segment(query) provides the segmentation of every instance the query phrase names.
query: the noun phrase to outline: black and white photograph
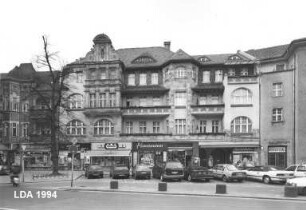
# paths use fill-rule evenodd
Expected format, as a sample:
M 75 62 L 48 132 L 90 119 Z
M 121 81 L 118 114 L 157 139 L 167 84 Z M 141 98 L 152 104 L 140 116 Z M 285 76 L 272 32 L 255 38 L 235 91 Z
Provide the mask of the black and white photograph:
M 77 210 L 246 210 L 303 210 L 306 205 L 306 3 L 302 0 L 89 0 L 11 0 L 0 1 L 0 210 L 49 210 L 54 209 Z

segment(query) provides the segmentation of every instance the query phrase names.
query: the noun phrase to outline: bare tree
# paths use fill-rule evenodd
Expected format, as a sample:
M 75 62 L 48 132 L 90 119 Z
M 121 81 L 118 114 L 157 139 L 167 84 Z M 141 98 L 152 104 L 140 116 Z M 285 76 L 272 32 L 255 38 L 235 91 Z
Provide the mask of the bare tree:
M 60 123 L 59 122 L 59 117 L 60 113 L 65 107 L 63 102 L 66 94 L 65 93 L 68 89 L 68 85 L 66 84 L 66 80 L 69 74 L 69 70 L 60 64 L 60 60 L 57 52 L 53 52 L 49 51 L 50 45 L 48 39 L 45 35 L 42 36 L 43 42 L 43 54 L 38 56 L 37 57 L 37 63 L 40 68 L 46 68 L 47 70 L 43 76 L 38 76 L 34 85 L 32 85 L 32 93 L 39 97 L 44 104 L 45 109 L 43 114 L 48 123 L 50 127 L 51 156 L 52 166 L 52 174 L 55 175 L 59 174 L 58 160 L 59 154 L 59 136 L 62 136 Z

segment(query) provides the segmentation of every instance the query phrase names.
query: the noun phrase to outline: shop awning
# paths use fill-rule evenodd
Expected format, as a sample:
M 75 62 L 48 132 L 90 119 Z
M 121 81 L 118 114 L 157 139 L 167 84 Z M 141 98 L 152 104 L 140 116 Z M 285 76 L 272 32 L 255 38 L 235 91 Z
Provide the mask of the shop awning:
M 86 156 L 93 156 L 110 157 L 115 157 L 126 156 L 130 156 L 130 151 L 116 151 L 111 150 L 107 151 L 88 151 L 85 153 L 83 154 Z
M 168 147 L 168 151 L 182 151 L 191 150 L 194 148 L 190 147 Z
M 259 143 L 257 142 L 199 142 L 199 146 L 202 148 L 226 148 L 243 147 L 260 147 Z
M 9 150 L 9 148 L 3 144 L 0 143 L 0 151 L 5 151 Z

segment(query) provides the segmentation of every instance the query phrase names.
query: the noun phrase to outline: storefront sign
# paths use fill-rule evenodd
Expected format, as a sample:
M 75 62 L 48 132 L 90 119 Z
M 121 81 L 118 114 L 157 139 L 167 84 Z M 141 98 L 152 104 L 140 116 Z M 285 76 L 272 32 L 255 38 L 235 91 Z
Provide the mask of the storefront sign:
M 251 153 L 255 152 L 255 148 L 249 147 L 242 147 L 238 148 L 234 148 L 233 150 L 233 153 L 249 153 L 247 152 Z
M 268 151 L 270 152 L 268 153 L 285 153 L 286 151 L 286 147 L 269 147 Z
M 163 151 L 161 150 L 166 150 L 167 148 L 166 144 L 162 143 L 159 143 L 155 142 L 157 143 L 151 142 L 153 143 L 135 143 L 134 146 L 134 150 L 159 150 Z
M 131 143 L 92 143 L 91 148 L 93 150 L 101 150 L 99 151 L 108 150 L 130 150 L 131 148 Z
M 104 146 L 105 149 L 108 150 L 117 150 L 119 147 L 120 146 L 116 143 L 105 143 Z

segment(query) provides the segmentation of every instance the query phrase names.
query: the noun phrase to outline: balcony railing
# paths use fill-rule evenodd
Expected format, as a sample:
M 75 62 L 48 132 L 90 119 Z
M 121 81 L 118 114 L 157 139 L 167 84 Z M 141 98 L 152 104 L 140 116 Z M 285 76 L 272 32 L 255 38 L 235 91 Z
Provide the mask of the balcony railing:
M 198 132 L 191 132 L 193 133 L 189 133 L 189 135 L 196 136 L 206 135 L 207 136 L 215 136 L 219 135 L 224 136 L 225 134 L 225 132 L 204 132 L 206 133 Z
M 170 136 L 173 134 L 171 133 L 121 133 L 120 136 Z
M 84 115 L 85 114 L 87 116 L 101 116 L 107 114 L 114 114 L 112 115 L 120 114 L 121 112 L 120 107 L 92 107 L 94 108 L 85 107 Z
M 121 83 L 122 82 L 118 79 L 103 79 L 98 80 L 85 80 L 85 87 L 88 86 L 97 86 L 112 85 L 120 85 Z
M 253 76 L 249 76 L 233 77 L 228 77 L 228 84 L 254 84 L 258 83 L 258 76 L 254 75 Z
M 191 108 L 191 113 L 194 115 L 223 115 L 224 113 L 224 105 L 223 103 L 221 104 L 216 104 L 198 105 L 192 105 Z
M 123 107 L 122 110 L 122 115 L 125 116 L 165 116 L 170 114 L 170 106 L 160 106 L 156 107 Z

